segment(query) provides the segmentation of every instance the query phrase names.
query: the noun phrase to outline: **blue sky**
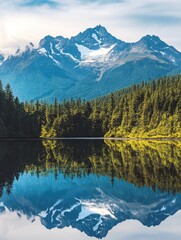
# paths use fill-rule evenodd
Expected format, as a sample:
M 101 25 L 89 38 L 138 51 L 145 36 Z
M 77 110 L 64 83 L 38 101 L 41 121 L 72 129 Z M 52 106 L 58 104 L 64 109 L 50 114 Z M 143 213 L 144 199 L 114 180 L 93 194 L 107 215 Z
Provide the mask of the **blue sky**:
M 181 51 L 181 1 L 179 0 L 122 0 L 5 0 L 0 0 L 0 7 L 1 11 L 0 20 L 0 52 L 7 52 L 29 43 L 30 41 L 38 45 L 39 40 L 46 35 L 51 35 L 55 36 L 60 35 L 67 37 L 75 35 L 89 27 L 93 27 L 100 24 L 106 27 L 110 33 L 125 41 L 133 42 L 138 40 L 143 36 L 149 34 L 157 35 L 169 44 L 174 46 Z
M 60 4 L 57 3 L 57 1 L 51 0 L 24 0 L 26 1 L 21 1 L 23 2 L 18 5 L 20 6 L 35 7 L 35 6 L 48 5 L 50 7 L 56 7 Z

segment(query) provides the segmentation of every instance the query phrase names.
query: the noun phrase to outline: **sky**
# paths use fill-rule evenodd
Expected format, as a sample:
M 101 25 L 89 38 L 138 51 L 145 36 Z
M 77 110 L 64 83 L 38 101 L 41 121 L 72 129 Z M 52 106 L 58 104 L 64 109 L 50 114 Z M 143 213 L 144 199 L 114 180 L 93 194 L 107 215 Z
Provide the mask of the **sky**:
M 127 42 L 136 42 L 143 36 L 149 34 L 158 36 L 168 44 L 173 46 L 181 51 L 181 0 L 93 0 L 5 0 L 0 0 L 0 7 L 1 11 L 0 18 L 0 53 L 8 53 L 16 50 L 17 48 L 22 47 L 32 41 L 38 47 L 38 42 L 46 35 L 70 37 L 74 36 L 90 27 L 94 27 L 100 24 L 105 27 L 111 34 L 120 39 Z

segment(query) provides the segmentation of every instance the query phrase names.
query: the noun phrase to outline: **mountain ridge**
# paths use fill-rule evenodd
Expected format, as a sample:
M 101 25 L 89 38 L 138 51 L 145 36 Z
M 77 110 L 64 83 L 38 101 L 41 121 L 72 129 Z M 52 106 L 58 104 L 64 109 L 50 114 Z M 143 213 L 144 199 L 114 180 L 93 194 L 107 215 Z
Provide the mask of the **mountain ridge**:
M 41 99 L 49 101 L 53 101 L 55 97 L 61 101 L 65 99 L 76 98 L 83 98 L 88 100 L 96 97 L 105 95 L 112 92 L 139 82 L 143 80 L 148 81 L 164 75 L 170 75 L 181 72 L 181 53 L 173 47 L 168 45 L 155 35 L 147 35 L 141 38 L 138 42 L 132 43 L 128 43 L 118 39 L 113 36 L 107 31 L 105 27 L 99 25 L 94 28 L 89 28 L 75 36 L 70 38 L 65 38 L 61 36 L 53 37 L 49 35 L 40 40 L 38 48 L 31 43 L 26 46 L 24 50 L 18 49 L 15 55 L 7 56 L 0 55 L 0 77 L 4 84 L 10 83 L 12 87 L 14 94 L 18 96 L 22 100 L 34 100 Z

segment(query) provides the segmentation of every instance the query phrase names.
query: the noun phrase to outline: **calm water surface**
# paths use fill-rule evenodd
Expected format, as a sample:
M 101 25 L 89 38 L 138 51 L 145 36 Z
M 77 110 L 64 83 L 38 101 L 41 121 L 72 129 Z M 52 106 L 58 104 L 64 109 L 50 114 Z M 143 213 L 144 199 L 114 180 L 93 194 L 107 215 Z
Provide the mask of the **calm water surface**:
M 181 230 L 180 226 L 181 216 L 181 142 L 177 141 L 112 141 L 92 140 L 58 140 L 56 141 L 30 142 L 0 142 L 0 240 L 49 240 L 66 239 L 75 240 L 97 239 L 118 240 L 153 240 L 177 240 L 181 239 Z

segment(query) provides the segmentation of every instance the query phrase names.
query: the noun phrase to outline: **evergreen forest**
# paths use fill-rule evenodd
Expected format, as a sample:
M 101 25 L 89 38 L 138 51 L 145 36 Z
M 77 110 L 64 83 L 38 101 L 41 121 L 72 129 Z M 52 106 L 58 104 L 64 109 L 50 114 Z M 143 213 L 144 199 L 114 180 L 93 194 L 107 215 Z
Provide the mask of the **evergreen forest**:
M 53 103 L 48 103 L 44 101 L 34 101 L 22 103 L 15 97 L 14 97 L 9 84 L 3 90 L 2 83 L 0 83 L 0 138 L 10 137 L 45 138 L 68 137 L 128 137 L 132 138 L 136 137 L 147 138 L 181 138 L 181 75 L 170 77 L 163 77 L 157 80 L 142 83 L 113 93 L 107 96 L 90 101 L 86 101 L 79 99 L 71 99 L 59 103 L 56 98 Z

